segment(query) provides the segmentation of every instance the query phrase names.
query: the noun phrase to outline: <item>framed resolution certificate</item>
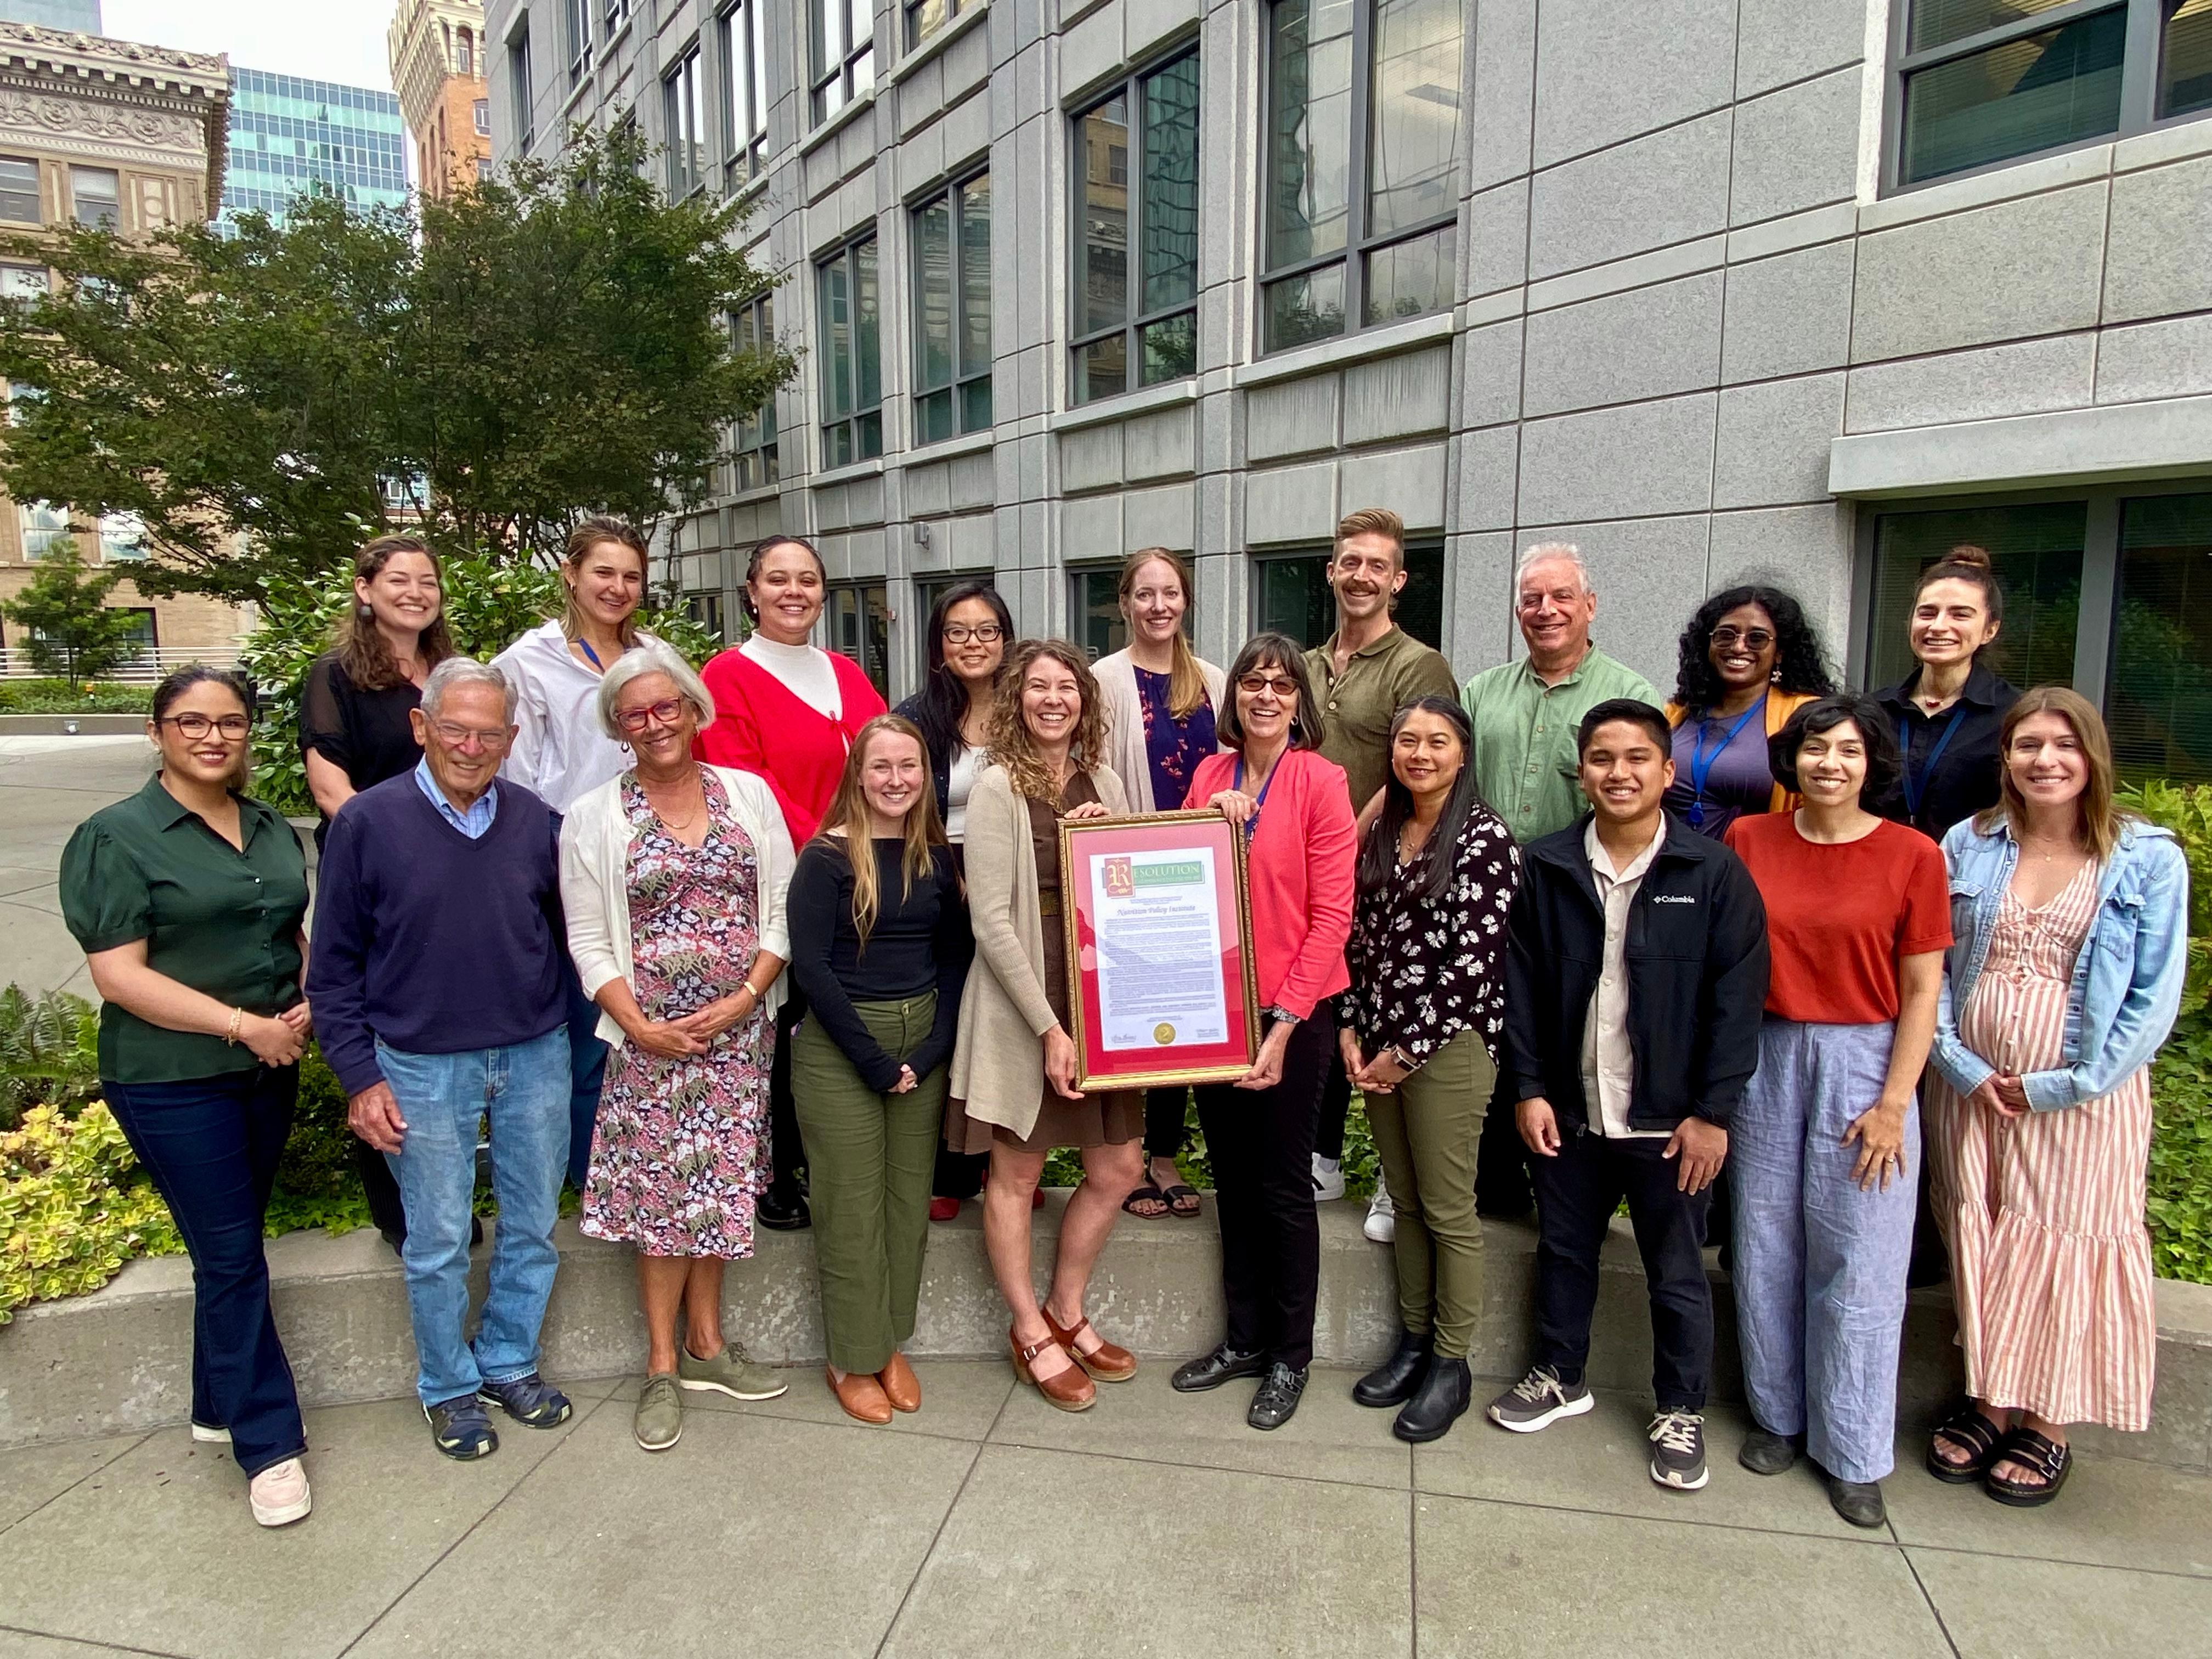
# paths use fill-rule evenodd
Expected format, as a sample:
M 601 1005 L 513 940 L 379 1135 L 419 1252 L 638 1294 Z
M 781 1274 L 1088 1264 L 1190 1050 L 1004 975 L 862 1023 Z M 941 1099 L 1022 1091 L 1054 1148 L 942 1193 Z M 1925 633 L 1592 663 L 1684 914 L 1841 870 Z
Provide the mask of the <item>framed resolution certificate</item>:
M 1059 827 L 1069 984 L 1079 1089 L 1138 1088 L 1221 1080 L 1242 1076 L 1256 1056 L 1260 1034 L 1241 832 L 1213 811 L 1188 811 L 1143 816 L 1063 821 Z

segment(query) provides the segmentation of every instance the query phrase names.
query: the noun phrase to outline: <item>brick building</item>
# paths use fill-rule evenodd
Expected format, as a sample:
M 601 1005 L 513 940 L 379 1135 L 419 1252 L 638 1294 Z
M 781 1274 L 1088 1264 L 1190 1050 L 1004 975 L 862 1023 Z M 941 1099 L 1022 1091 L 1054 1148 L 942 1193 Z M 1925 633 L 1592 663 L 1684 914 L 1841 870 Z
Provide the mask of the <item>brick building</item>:
M 483 7 L 463 0 L 399 0 L 387 35 L 392 80 L 413 147 L 419 186 L 427 196 L 443 198 L 457 185 L 472 182 L 489 167 L 492 149 L 483 47 Z

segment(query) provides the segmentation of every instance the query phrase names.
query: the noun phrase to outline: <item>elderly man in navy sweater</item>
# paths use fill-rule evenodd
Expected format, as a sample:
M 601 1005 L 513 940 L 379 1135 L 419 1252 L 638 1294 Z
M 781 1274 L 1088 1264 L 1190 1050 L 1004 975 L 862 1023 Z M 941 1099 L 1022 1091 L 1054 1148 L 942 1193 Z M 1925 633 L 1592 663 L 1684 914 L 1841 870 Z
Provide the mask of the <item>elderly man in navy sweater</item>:
M 556 815 L 532 792 L 495 776 L 514 734 L 514 692 L 495 668 L 451 657 L 431 671 L 411 722 L 424 756 L 416 769 L 352 796 L 331 822 L 321 861 L 308 988 L 325 1054 L 349 1096 L 351 1129 L 390 1159 L 409 1222 L 403 1256 L 418 1360 L 418 1390 L 438 1450 L 457 1459 L 479 1458 L 497 1449 L 487 1405 L 531 1427 L 551 1428 L 570 1416 L 570 1401 L 538 1376 L 539 1331 L 558 1264 L 551 1237 L 568 1147 L 570 1068 L 562 969 Z M 470 1231 L 479 1120 L 489 1116 L 498 1218 L 488 1293 L 474 1344 L 466 1341 Z

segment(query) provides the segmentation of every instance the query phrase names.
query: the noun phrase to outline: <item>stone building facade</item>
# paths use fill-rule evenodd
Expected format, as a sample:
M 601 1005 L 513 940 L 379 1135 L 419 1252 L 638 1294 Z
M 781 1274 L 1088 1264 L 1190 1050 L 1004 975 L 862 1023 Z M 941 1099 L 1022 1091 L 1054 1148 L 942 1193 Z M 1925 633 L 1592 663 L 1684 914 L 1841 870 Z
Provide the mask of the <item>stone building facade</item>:
M 838 586 L 831 641 L 869 657 L 895 690 L 915 683 L 928 595 L 954 574 L 994 573 L 1023 626 L 1114 642 L 1100 576 L 1129 548 L 1158 542 L 1195 556 L 1197 641 L 1217 661 L 1258 625 L 1322 626 L 1316 561 L 1340 512 L 1387 504 L 1416 532 L 1406 617 L 1470 673 L 1518 649 L 1508 593 L 1515 550 L 1540 538 L 1578 542 L 1597 575 L 1601 642 L 1666 685 L 1684 618 L 1704 594 L 1755 574 L 1796 590 L 1855 681 L 1901 672 L 1904 593 L 1919 565 L 1959 540 L 1991 548 L 2011 605 L 2000 666 L 2016 680 L 2069 680 L 2106 705 L 2131 770 L 2212 775 L 2212 5 L 2141 0 L 1981 7 L 1910 0 L 490 0 L 495 153 L 549 153 L 571 121 L 635 120 L 664 144 L 668 187 L 742 196 L 749 243 L 782 283 L 732 325 L 745 339 L 764 326 L 805 350 L 800 380 L 738 434 L 725 495 L 673 532 L 672 564 L 703 614 L 732 616 L 742 549 L 771 528 L 816 538 Z
M 224 58 L 11 22 L 0 22 L 0 228 L 16 234 L 67 223 L 115 223 L 126 235 L 149 233 L 167 224 L 208 220 L 220 198 L 225 171 L 229 79 Z M 127 562 L 140 557 L 134 525 L 124 520 L 79 522 L 46 504 L 0 498 L 0 600 L 12 599 L 34 579 L 40 560 L 61 542 L 74 540 L 88 566 Z M 125 580 L 112 591 L 106 603 L 140 613 L 142 644 L 167 658 L 230 659 L 249 619 L 239 608 L 202 596 L 151 597 Z M 13 258 L 0 263 L 0 296 L 44 289 L 53 280 L 46 267 Z M 21 629 L 5 622 L 4 645 L 20 648 Z
M 489 166 L 492 151 L 484 58 L 483 8 L 469 0 L 399 0 L 387 34 L 392 80 L 412 145 L 418 188 L 428 196 L 442 198 L 458 186 L 474 182 Z

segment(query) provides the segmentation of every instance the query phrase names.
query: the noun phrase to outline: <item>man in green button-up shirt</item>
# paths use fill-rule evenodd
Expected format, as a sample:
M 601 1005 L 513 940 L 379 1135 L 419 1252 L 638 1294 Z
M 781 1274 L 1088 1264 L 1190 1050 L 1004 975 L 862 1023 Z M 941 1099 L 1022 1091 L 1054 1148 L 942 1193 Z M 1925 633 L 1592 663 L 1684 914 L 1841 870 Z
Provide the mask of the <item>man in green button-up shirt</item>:
M 1648 680 L 1595 647 L 1589 636 L 1598 600 L 1578 549 L 1554 542 L 1532 547 L 1522 557 L 1516 574 L 1516 617 L 1528 653 L 1522 658 L 1477 674 L 1461 693 L 1474 729 L 1474 773 L 1483 795 L 1522 845 L 1575 823 L 1586 808 L 1577 775 L 1577 735 L 1583 715 L 1609 698 L 1634 698 L 1658 706 L 1661 702 Z

